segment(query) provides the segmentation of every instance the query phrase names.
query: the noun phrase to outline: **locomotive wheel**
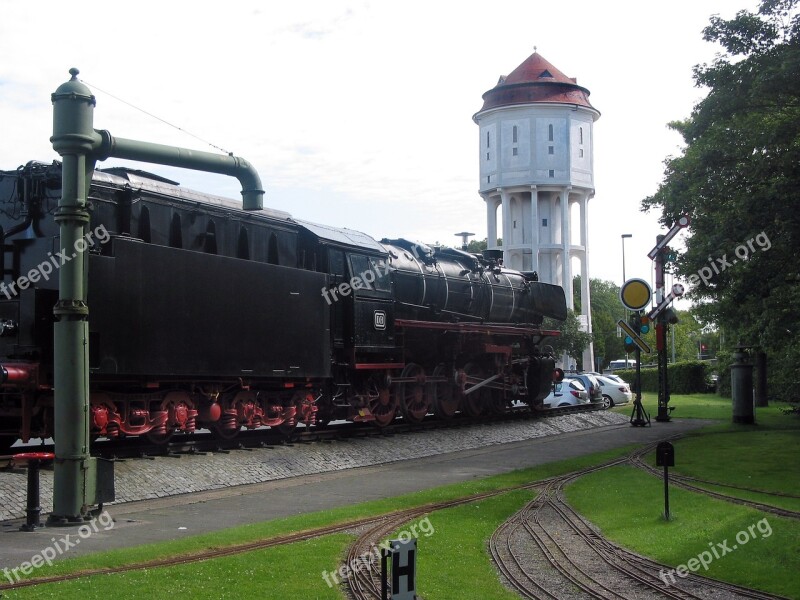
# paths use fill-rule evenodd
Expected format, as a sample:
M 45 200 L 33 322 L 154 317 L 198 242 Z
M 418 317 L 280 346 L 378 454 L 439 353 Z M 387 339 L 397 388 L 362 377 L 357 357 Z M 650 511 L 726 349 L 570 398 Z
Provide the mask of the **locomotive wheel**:
M 425 375 L 422 367 L 413 363 L 409 363 L 403 370 L 401 377 L 406 378 L 414 378 L 415 382 L 403 383 L 398 385 L 398 395 L 402 414 L 404 419 L 414 423 L 419 423 L 423 421 L 430 409 L 431 399 L 425 381 Z
M 240 426 L 233 429 L 227 429 L 223 428 L 221 422 L 215 422 L 210 430 L 214 437 L 220 440 L 227 441 L 235 439 L 239 434 L 241 430 Z
M 445 419 L 450 419 L 455 415 L 459 407 L 460 399 L 458 395 L 454 393 L 454 389 L 451 381 L 446 381 L 441 383 L 434 383 L 428 384 L 430 389 L 429 392 L 432 395 L 435 415 L 440 418 Z M 447 370 L 446 365 L 438 365 L 433 373 L 433 377 L 439 377 L 446 376 Z
M 369 401 L 369 407 L 370 411 L 374 417 L 374 423 L 379 427 L 384 427 L 390 424 L 396 415 L 398 405 L 397 394 L 388 388 L 383 388 L 378 391 L 376 396 Z
M 490 394 L 489 407 L 491 414 L 500 415 L 505 413 L 508 411 L 509 407 L 504 397 L 503 391 L 498 389 L 489 389 Z
M 463 411 L 470 417 L 478 417 L 486 412 L 491 401 L 491 390 L 486 387 L 483 387 L 472 393 L 463 395 L 461 403 Z M 480 379 L 485 379 L 484 371 L 477 365 L 473 363 L 469 363 L 464 367 L 464 371 L 468 377 Z M 464 390 L 466 392 L 472 385 L 467 383 Z
M 169 398 L 165 398 L 162 402 L 159 410 L 154 412 L 153 414 L 161 413 L 165 412 L 167 415 L 167 422 L 161 430 L 153 429 L 145 433 L 145 436 L 150 443 L 157 445 L 163 445 L 168 443 L 176 431 L 175 427 L 169 423 L 169 419 L 170 409 L 174 410 L 176 408 L 170 404 L 171 402 Z
M 154 430 L 148 431 L 145 436 L 149 442 L 155 445 L 163 445 L 167 444 L 175 433 L 175 429 L 167 427 L 164 432 L 159 433 Z
M 271 427 L 271 429 L 278 432 L 281 436 L 287 440 L 289 440 L 295 431 L 298 425 L 297 420 L 291 425 L 285 421 L 278 425 Z

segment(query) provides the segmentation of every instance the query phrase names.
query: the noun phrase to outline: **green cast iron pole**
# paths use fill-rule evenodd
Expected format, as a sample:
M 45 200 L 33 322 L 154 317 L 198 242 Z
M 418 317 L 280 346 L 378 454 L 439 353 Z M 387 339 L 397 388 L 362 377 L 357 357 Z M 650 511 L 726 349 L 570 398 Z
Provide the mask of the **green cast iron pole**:
M 87 478 L 90 472 L 89 439 L 89 407 L 88 308 L 86 301 L 86 254 L 77 252 L 76 241 L 83 237 L 90 217 L 86 207 L 87 181 L 93 170 L 93 161 L 87 158 L 97 137 L 93 129 L 94 97 L 86 86 L 77 80 L 78 69 L 70 69 L 72 79 L 60 86 L 52 96 L 54 108 L 52 146 L 63 158 L 62 191 L 55 217 L 60 226 L 60 251 L 73 259 L 64 263 L 59 271 L 59 298 L 55 307 L 54 342 L 55 367 L 54 376 L 55 453 L 53 510 L 48 520 L 51 524 L 80 521 L 86 512 L 87 498 Z
M 79 70 L 72 68 L 70 80 L 60 86 L 51 97 L 54 108 L 52 146 L 62 157 L 62 194 L 55 217 L 60 226 L 60 253 L 71 258 L 59 269 L 59 300 L 54 309 L 54 359 L 55 451 L 53 510 L 48 520 L 49 524 L 63 524 L 83 520 L 89 506 L 97 502 L 98 474 L 96 460 L 89 456 L 89 373 L 87 284 L 88 260 L 86 253 L 77 250 L 75 243 L 84 236 L 89 222 L 87 198 L 95 161 L 113 157 L 156 163 L 234 176 L 242 183 L 243 210 L 262 210 L 264 193 L 257 171 L 245 160 L 237 156 L 216 154 L 112 137 L 107 131 L 96 131 L 93 127 L 93 112 L 96 101 L 89 88 L 77 79 Z

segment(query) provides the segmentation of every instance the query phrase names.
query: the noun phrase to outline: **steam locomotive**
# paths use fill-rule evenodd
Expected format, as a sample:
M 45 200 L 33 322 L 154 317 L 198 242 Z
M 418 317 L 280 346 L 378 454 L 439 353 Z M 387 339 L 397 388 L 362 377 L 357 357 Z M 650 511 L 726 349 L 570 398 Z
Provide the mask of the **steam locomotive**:
M 176 434 L 207 428 L 222 439 L 232 439 L 242 430 L 266 426 L 289 432 L 300 423 L 310 426 L 341 419 L 387 425 L 398 416 L 416 423 L 432 413 L 446 420 L 461 412 L 475 417 L 505 411 L 516 400 L 537 408 L 550 389 L 556 362 L 546 341 L 558 332 L 541 329 L 544 316 L 563 321 L 567 310 L 562 288 L 537 281 L 536 274 L 503 269 L 501 256 L 490 251 L 480 255 L 398 239 L 377 241 L 360 232 L 303 221 L 279 210 L 243 211 L 239 203 L 180 187 L 176 182 L 142 171 L 115 167 L 94 171 L 88 197 L 90 220 L 72 252 L 59 251 L 59 230 L 54 215 L 61 192 L 61 163 L 29 163 L 14 171 L 0 171 L 0 246 L 3 260 L 0 292 L 0 454 L 17 440 L 53 436 L 53 308 L 58 298 L 58 269 L 69 260 L 85 260 L 88 265 L 90 426 L 93 437 L 142 436 L 161 444 Z

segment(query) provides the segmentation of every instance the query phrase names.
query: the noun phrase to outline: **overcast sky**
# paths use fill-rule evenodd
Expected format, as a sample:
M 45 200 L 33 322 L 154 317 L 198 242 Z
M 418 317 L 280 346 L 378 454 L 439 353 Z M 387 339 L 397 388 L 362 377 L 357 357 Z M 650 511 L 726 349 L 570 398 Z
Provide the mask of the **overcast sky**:
M 661 229 L 654 214 L 640 213 L 640 200 L 654 192 L 662 178 L 664 158 L 679 153 L 681 140 L 666 124 L 686 117 L 705 93 L 693 85 L 692 66 L 712 60 L 719 48 L 703 41 L 701 32 L 713 13 L 729 19 L 738 9 L 756 9 L 756 0 L 675 0 L 668 2 L 573 0 L 569 2 L 496 0 L 488 2 L 297 0 L 291 2 L 230 0 L 212 8 L 196 2 L 71 2 L 3 0 L 0 30 L 0 169 L 12 169 L 32 159 L 48 161 L 58 158 L 49 141 L 52 125 L 51 93 L 68 78 L 72 66 L 96 96 L 95 127 L 121 137 L 215 152 L 207 142 L 254 163 L 266 188 L 266 204 L 303 219 L 360 230 L 376 238 L 404 237 L 429 243 L 459 244 L 453 233 L 468 230 L 486 237 L 485 208 L 478 191 L 478 129 L 471 116 L 482 107 L 482 95 L 526 59 L 536 46 L 543 57 L 591 92 L 590 100 L 602 115 L 595 125 L 595 197 L 589 202 L 590 276 L 622 283 L 621 233 L 634 234 L 626 243 L 626 276 L 651 279 L 651 262 L 646 256 Z M 138 164 L 196 189 L 240 199 L 236 179 Z M 99 167 L 122 164 L 109 159 Z

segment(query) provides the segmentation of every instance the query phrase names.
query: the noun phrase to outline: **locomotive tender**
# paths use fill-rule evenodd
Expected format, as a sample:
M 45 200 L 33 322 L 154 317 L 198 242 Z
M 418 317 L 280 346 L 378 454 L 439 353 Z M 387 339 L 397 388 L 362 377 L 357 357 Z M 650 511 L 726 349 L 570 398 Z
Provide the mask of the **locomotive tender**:
M 53 436 L 53 307 L 58 299 L 58 277 L 52 273 L 70 259 L 88 263 L 90 426 L 93 437 L 144 436 L 157 443 L 204 427 L 229 440 L 243 428 L 269 427 L 290 431 L 299 423 L 311 425 L 342 419 L 388 425 L 397 416 L 418 423 L 430 412 L 447 419 L 460 411 L 475 417 L 507 410 L 513 400 L 537 408 L 550 389 L 555 363 L 546 339 L 558 333 L 540 329 L 544 316 L 564 320 L 566 309 L 563 288 L 538 281 L 535 274 L 504 269 L 496 253 L 473 254 L 449 248 L 433 248 L 401 239 L 376 241 L 363 233 L 303 221 L 277 210 L 244 211 L 238 202 L 189 190 L 157 175 L 124 168 L 94 170 L 89 195 L 90 221 L 73 253 L 59 252 L 59 228 L 54 216 L 61 192 L 61 164 L 30 163 L 14 171 L 0 171 L 0 246 L 3 258 L 0 296 L 0 454 L 17 440 Z

